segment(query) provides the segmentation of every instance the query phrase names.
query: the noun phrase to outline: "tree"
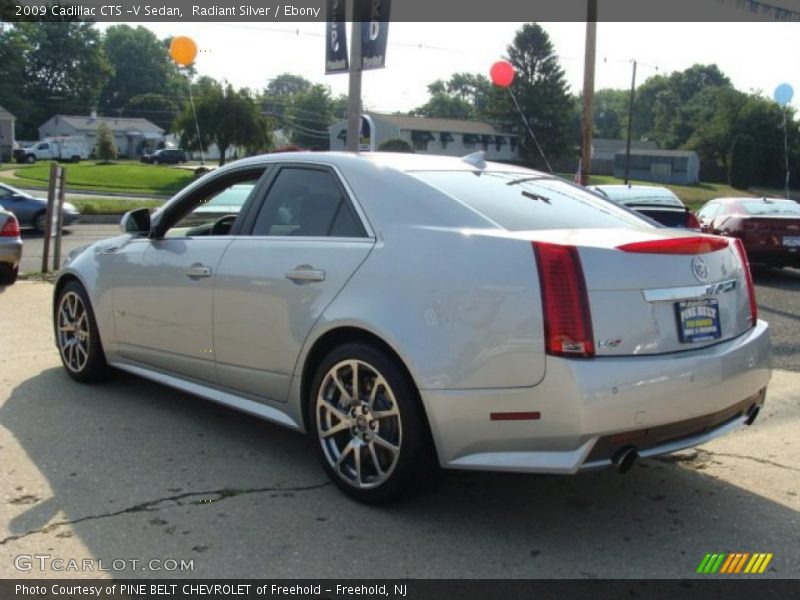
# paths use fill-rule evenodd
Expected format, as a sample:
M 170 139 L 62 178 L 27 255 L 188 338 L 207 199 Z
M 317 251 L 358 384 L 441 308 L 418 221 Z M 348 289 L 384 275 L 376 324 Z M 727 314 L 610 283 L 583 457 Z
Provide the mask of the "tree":
M 182 92 L 187 84 L 175 85 L 181 79 L 178 68 L 169 56 L 167 45 L 158 39 L 152 31 L 141 26 L 134 28 L 127 25 L 115 25 L 106 30 L 103 42 L 103 47 L 111 67 L 111 74 L 102 92 L 100 106 L 101 110 L 110 111 L 124 108 L 133 97 L 152 94 L 170 97 L 174 95 L 176 89 Z
M 111 131 L 105 123 L 101 122 L 97 130 L 96 142 L 94 148 L 95 157 L 100 160 L 100 164 L 108 164 L 117 157 L 117 148 Z
M 267 122 L 260 114 L 258 106 L 248 89 L 235 90 L 229 83 L 225 87 L 205 77 L 200 83 L 201 93 L 194 98 L 201 138 L 198 139 L 192 108 L 188 103 L 174 125 L 181 137 L 181 146 L 185 149 L 192 150 L 201 149 L 205 151 L 211 143 L 216 144 L 220 153 L 219 166 L 225 163 L 227 150 L 233 146 L 243 146 L 249 155 L 269 149 L 272 143 L 271 132 Z
M 27 22 L 16 24 L 0 33 L 0 75 L 0 103 L 14 111 L 18 119 L 17 126 L 20 138 L 38 138 L 38 126 L 55 113 L 84 113 L 97 104 L 101 90 L 107 79 L 110 69 L 102 47 L 100 35 L 91 22 Z
M 283 123 L 284 128 L 290 130 L 290 137 L 292 142 L 302 147 L 320 150 L 329 150 L 329 136 L 328 127 L 334 122 L 333 105 L 329 88 L 319 84 L 315 84 L 305 91 L 294 94 L 291 98 L 291 103 L 286 108 Z
M 561 68 L 547 33 L 539 24 L 531 23 L 523 26 L 516 34 L 513 42 L 507 49 L 508 59 L 517 71 L 512 88 L 525 115 L 545 154 L 552 157 L 567 155 L 574 150 L 575 141 L 570 138 L 571 102 L 563 69 Z M 537 164 L 542 163 L 535 146 L 510 99 L 504 94 L 488 107 L 488 112 L 495 113 L 495 121 L 518 134 L 521 141 L 521 153 L 524 158 Z
M 132 97 L 126 104 L 122 112 L 122 116 L 133 118 L 143 118 L 149 120 L 166 131 L 169 130 L 178 113 L 177 106 L 173 100 L 166 96 L 159 94 L 149 93 Z
M 452 94 L 447 89 L 447 85 L 442 80 L 438 80 L 428 85 L 428 89 L 430 94 L 430 98 L 427 103 L 416 108 L 409 113 L 413 116 L 419 116 L 435 118 L 470 119 L 476 117 L 476 112 L 472 104 L 467 101 Z

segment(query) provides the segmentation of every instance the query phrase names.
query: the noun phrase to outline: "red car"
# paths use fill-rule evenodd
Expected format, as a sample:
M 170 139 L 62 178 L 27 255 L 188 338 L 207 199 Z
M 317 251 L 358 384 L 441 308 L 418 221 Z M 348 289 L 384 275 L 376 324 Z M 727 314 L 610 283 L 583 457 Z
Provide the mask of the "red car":
M 740 238 L 744 245 L 750 262 L 761 263 L 777 267 L 800 267 L 800 204 L 790 199 L 766 198 L 720 198 L 709 201 L 697 213 L 703 231 L 710 233 Z

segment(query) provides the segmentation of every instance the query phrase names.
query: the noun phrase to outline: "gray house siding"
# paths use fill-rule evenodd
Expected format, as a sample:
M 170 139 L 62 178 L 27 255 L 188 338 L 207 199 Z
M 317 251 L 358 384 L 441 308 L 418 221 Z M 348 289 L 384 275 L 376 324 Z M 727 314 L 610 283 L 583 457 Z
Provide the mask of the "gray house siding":
M 0 161 L 10 161 L 12 155 L 15 138 L 15 116 L 0 106 Z
M 159 127 L 145 119 L 138 119 L 84 116 L 55 115 L 39 127 L 40 139 L 63 136 L 82 136 L 86 138 L 88 147 L 93 148 L 95 144 L 99 125 L 103 122 L 108 126 L 112 133 L 118 154 L 123 157 L 136 158 L 147 152 L 155 149 L 159 144 L 164 142 L 164 131 Z

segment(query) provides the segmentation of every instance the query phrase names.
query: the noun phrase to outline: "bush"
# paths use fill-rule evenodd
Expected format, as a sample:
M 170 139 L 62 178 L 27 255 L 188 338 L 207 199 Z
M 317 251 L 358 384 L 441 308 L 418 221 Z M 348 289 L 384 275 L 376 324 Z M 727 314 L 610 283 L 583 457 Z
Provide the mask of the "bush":
M 412 153 L 414 152 L 410 145 L 405 141 L 398 138 L 390 139 L 383 142 L 378 146 L 378 151 L 393 152 Z
M 111 130 L 105 123 L 101 123 L 98 128 L 96 143 L 94 149 L 95 156 L 100 160 L 102 164 L 108 164 L 117 157 L 117 150 Z

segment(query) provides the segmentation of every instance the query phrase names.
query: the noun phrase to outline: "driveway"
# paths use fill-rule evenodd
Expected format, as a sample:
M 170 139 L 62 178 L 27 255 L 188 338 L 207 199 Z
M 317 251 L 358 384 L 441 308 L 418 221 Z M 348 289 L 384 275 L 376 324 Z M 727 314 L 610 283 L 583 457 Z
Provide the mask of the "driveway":
M 695 450 L 664 459 L 643 461 L 624 477 L 610 470 L 572 477 L 452 473 L 435 492 L 396 506 L 377 508 L 353 504 L 328 483 L 305 437 L 145 380 L 121 374 L 103 385 L 79 385 L 64 375 L 52 342 L 49 320 L 50 284 L 23 281 L 0 292 L 0 455 L 0 577 L 97 577 L 97 572 L 17 570 L 18 557 L 46 554 L 50 557 L 128 561 L 122 570 L 100 573 L 107 577 L 502 578 L 680 578 L 692 576 L 706 552 L 769 552 L 775 555 L 764 577 L 800 577 L 800 466 L 800 373 L 776 370 L 765 409 L 756 424 Z M 152 559 L 184 561 L 187 571 L 141 570 Z

